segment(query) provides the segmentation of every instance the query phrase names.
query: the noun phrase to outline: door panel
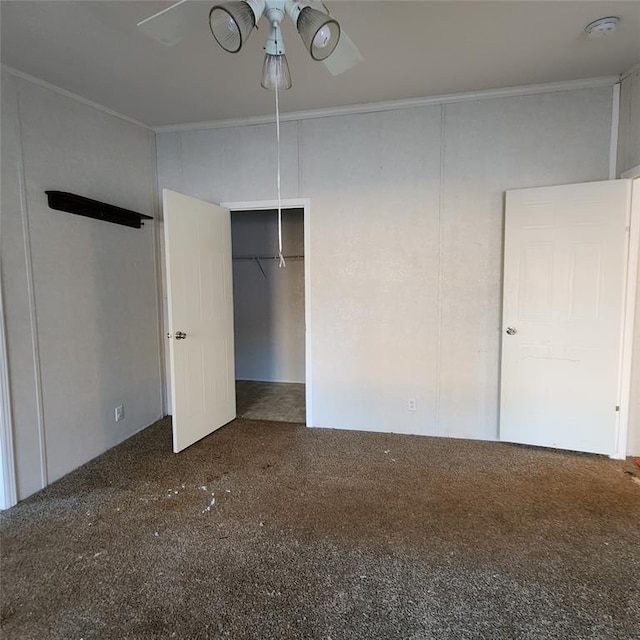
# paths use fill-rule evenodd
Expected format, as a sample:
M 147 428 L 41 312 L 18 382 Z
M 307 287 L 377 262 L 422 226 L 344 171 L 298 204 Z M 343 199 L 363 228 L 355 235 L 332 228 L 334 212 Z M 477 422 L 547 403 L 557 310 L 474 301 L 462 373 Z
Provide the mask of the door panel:
M 626 180 L 507 191 L 506 204 L 500 434 L 500 440 L 590 452 L 612 454 L 615 450 L 616 418 L 625 273 L 626 222 L 630 203 L 630 183 Z M 507 327 L 513 327 L 515 333 L 507 333 Z
M 163 198 L 167 280 L 174 452 L 179 452 L 236 417 L 233 335 L 233 318 L 230 214 L 228 210 L 169 190 L 163 190 Z M 181 340 L 178 331 L 187 335 Z

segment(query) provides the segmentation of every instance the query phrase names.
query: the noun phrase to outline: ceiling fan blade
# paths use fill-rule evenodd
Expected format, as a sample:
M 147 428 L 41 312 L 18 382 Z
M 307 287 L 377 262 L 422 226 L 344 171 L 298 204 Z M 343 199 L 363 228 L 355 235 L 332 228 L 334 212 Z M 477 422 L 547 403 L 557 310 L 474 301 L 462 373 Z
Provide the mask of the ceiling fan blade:
M 354 43 L 344 31 L 341 31 L 339 40 L 335 49 L 328 58 L 326 58 L 323 62 L 332 75 L 336 76 L 352 68 L 364 60 L 362 56 Z
M 186 0 L 180 0 L 162 10 L 137 23 L 137 27 L 148 36 L 166 46 L 173 46 L 182 40 L 204 20 L 206 21 L 209 9 L 208 3 Z

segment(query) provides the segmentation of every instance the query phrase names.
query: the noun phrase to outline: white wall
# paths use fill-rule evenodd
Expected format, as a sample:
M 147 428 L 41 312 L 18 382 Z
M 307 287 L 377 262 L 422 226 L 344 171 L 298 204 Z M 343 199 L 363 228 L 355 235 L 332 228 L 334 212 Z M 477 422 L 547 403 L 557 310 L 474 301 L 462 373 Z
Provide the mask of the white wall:
M 153 215 L 156 201 L 154 136 L 149 130 L 2 71 L 2 270 L 18 492 L 20 500 L 133 434 L 161 416 L 160 346 L 153 223 L 137 230 L 48 209 L 45 189 L 69 191 Z M 114 423 L 114 407 L 124 404 L 125 420 Z
M 620 103 L 620 114 L 618 148 L 618 160 L 617 167 L 618 175 L 640 165 L 640 68 L 623 80 L 621 84 Z M 630 417 L 629 422 L 628 455 L 640 455 L 640 293 L 636 299 L 634 343 L 634 363 L 632 372 Z M 640 271 L 637 278 L 640 284 Z M 634 199 L 638 188 L 634 192 Z
M 550 93 L 291 122 L 282 125 L 282 154 L 283 198 L 311 198 L 310 262 L 312 331 L 313 424 L 319 426 L 490 439 L 497 437 L 503 214 L 503 191 L 512 188 L 607 179 L 612 100 L 610 87 Z M 157 138 L 159 185 L 213 202 L 273 199 L 275 182 L 275 150 L 272 124 L 158 134 Z M 418 402 L 414 414 L 406 409 L 410 396 Z
M 236 379 L 281 382 L 303 383 L 305 379 L 304 261 L 288 259 L 285 268 L 280 268 L 277 260 L 262 260 L 259 265 L 254 260 L 233 260 L 235 364 Z M 277 213 L 273 211 L 244 211 L 232 213 L 233 256 L 275 256 L 278 246 Z M 304 218 L 302 209 L 282 211 L 283 254 L 291 256 L 302 256 L 304 252 Z

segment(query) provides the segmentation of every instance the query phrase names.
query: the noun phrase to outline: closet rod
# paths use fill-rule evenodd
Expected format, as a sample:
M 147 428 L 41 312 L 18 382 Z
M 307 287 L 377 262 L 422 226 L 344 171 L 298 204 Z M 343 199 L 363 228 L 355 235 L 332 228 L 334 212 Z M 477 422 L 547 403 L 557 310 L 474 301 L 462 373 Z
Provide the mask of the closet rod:
M 257 256 L 233 256 L 232 259 L 235 260 L 279 260 L 279 256 L 265 255 L 259 255 Z M 283 257 L 287 260 L 297 260 L 304 259 L 304 255 L 286 255 Z

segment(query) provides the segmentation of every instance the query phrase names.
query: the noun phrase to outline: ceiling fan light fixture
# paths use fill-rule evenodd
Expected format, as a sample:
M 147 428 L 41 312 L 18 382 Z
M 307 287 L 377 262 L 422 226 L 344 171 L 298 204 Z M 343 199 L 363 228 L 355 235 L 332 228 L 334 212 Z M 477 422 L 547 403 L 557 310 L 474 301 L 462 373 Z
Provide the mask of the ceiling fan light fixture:
M 296 26 L 301 37 L 312 58 L 317 61 L 323 61 L 333 52 L 337 45 L 340 37 L 340 27 L 337 21 L 332 18 L 327 14 L 307 6 L 302 9 L 297 17 Z
M 287 59 L 285 54 L 275 55 L 267 53 L 264 60 L 262 74 L 261 86 L 266 89 L 271 90 L 277 89 L 282 90 L 290 89 L 292 86 L 291 76 Z
M 248 38 L 256 24 L 256 17 L 251 6 L 246 2 L 241 0 L 215 5 L 211 9 L 209 15 L 209 23 L 212 34 L 220 46 L 228 52 L 235 53 L 239 51 Z

